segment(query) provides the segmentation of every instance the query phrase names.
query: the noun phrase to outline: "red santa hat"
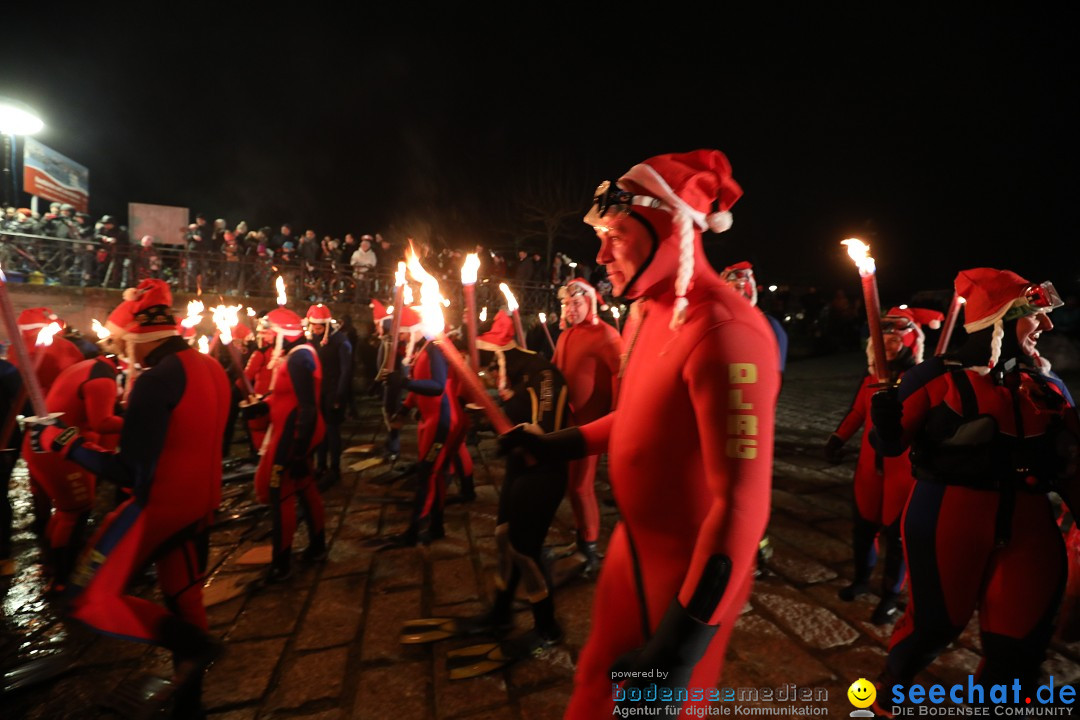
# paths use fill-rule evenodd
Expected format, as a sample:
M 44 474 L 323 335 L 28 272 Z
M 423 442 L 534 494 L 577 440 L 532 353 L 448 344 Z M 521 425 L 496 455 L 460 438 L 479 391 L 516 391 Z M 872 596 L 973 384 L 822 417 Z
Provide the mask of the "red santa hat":
M 105 325 L 113 334 L 134 342 L 150 342 L 178 334 L 178 324 L 172 313 L 172 297 L 170 288 L 165 281 L 158 279 L 145 279 L 135 288 L 129 288 L 122 293 L 124 299 L 110 314 L 106 321 Z
M 591 225 L 602 225 L 601 219 L 610 202 L 626 207 L 637 205 L 654 208 L 672 215 L 673 233 L 679 244 L 679 260 L 675 278 L 676 300 L 671 325 L 674 330 L 684 322 L 688 302 L 685 297 L 694 273 L 694 254 L 700 233 L 706 229 L 719 233 L 730 229 L 733 220 L 730 209 L 742 194 L 742 190 L 732 177 L 730 163 L 724 154 L 716 150 L 702 149 L 691 152 L 660 155 L 636 165 L 620 178 L 614 191 L 606 182 L 600 186 L 593 208 L 584 220 Z M 638 189 L 644 191 L 644 196 L 630 194 Z
M 420 332 L 422 324 L 421 317 L 414 307 L 404 306 L 401 310 L 400 332 Z M 396 308 L 390 313 L 391 317 L 397 310 Z
M 390 314 L 382 303 L 376 299 L 372 299 L 369 304 L 369 306 L 372 310 L 374 323 L 378 326 L 381 322 L 381 321 L 390 316 Z
M 1033 313 L 1048 312 L 1063 304 L 1052 284 L 1047 282 L 1037 285 L 1010 271 L 991 268 L 974 268 L 960 272 L 954 282 L 954 288 L 957 295 L 964 298 L 965 329 L 969 334 L 992 326 L 991 353 L 987 367 L 992 369 L 1000 356 L 1001 343 L 1004 335 L 1003 325 L 1005 321 Z
M 559 289 L 558 296 L 563 304 L 560 320 L 560 328 L 566 329 L 566 302 L 573 296 L 582 295 L 587 296 L 590 302 L 590 308 L 588 320 L 594 325 L 599 323 L 598 298 L 596 289 L 583 279 L 577 278 L 571 280 Z
M 516 348 L 516 333 L 513 321 L 509 314 L 500 309 L 494 318 L 491 329 L 477 337 L 476 345 L 479 350 L 496 351 L 503 351 Z
M 906 307 L 893 307 L 884 316 L 882 326 L 883 332 L 899 334 L 903 344 L 911 349 L 915 364 L 921 363 L 924 358 L 925 336 L 922 330 L 922 326 L 928 326 L 932 329 L 939 329 L 944 318 L 941 312 L 929 309 Z M 867 347 L 873 347 L 871 342 Z
M 313 323 L 326 324 L 331 322 L 331 312 L 329 307 L 321 303 L 309 306 L 305 319 L 309 323 Z
M 50 309 L 46 307 L 36 307 L 23 310 L 19 315 L 17 321 L 18 328 L 21 332 L 26 333 L 38 331 L 54 322 L 59 322 L 58 316 Z
M 752 264 L 747 261 L 742 261 L 724 268 L 723 277 L 726 283 L 749 300 L 752 305 L 756 306 L 758 299 L 757 286 Z
M 500 309 L 493 320 L 491 329 L 479 336 L 476 340 L 477 350 L 485 350 L 494 352 L 499 368 L 498 388 L 505 389 L 508 385 L 506 368 L 505 351 L 517 348 L 516 339 L 516 331 L 513 320 L 509 314 Z
M 295 312 L 283 307 L 278 307 L 268 313 L 265 317 L 266 322 L 271 330 L 277 334 L 291 340 L 296 338 L 303 334 L 303 321 Z

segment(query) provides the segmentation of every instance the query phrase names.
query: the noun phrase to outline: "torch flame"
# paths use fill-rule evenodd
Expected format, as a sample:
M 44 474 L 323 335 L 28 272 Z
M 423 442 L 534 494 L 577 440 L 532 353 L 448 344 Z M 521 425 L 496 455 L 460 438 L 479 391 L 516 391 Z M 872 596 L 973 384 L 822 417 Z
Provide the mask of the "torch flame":
M 209 354 L 209 339 L 206 335 L 199 337 L 198 342 L 198 351 L 203 354 Z
M 856 238 L 850 238 L 842 241 L 842 245 L 847 246 L 847 251 L 850 257 L 855 263 L 861 276 L 865 277 L 876 273 L 876 265 L 874 259 L 869 254 L 869 246 Z
M 420 291 L 421 299 L 419 310 L 422 331 L 425 337 L 430 340 L 442 333 L 445 327 L 445 322 L 442 311 L 442 298 L 437 280 L 424 269 L 414 249 L 410 246 L 406 253 L 406 260 L 409 273 L 414 279 L 420 282 L 421 287 Z
M 506 298 L 508 311 L 512 313 L 518 309 L 518 304 L 515 297 L 507 284 L 505 282 L 500 283 L 499 288 Z
M 53 322 L 40 330 L 35 341 L 35 345 L 39 347 L 47 347 L 53 345 L 53 337 L 62 331 L 61 327 L 57 322 Z
M 478 254 L 474 253 L 470 253 L 466 257 L 465 261 L 461 270 L 461 280 L 463 284 L 475 284 L 477 279 L 477 274 L 480 264 Z
M 249 306 L 246 310 L 248 317 L 256 317 L 257 313 L 256 312 L 253 308 Z
M 486 306 L 481 309 L 481 311 L 478 318 L 480 322 L 486 322 L 487 318 L 488 310 Z
M 277 293 L 277 304 L 284 307 L 287 303 L 286 286 L 283 277 L 279 275 L 275 281 L 275 285 Z
M 402 261 L 399 261 L 395 275 L 395 286 L 406 285 L 406 263 Z
M 964 304 L 966 303 L 966 298 L 962 297 L 964 296 L 959 296 L 958 299 L 959 304 L 963 305 Z
M 616 319 L 620 319 L 620 312 L 618 307 L 614 306 L 610 308 L 612 316 Z
M 203 302 L 199 300 L 193 300 L 188 303 L 187 315 L 180 323 L 183 328 L 191 328 L 199 324 L 202 319 L 202 314 L 205 308 Z
M 540 312 L 542 313 L 538 313 L 539 318 L 542 324 L 546 324 L 547 320 L 546 313 Z
M 218 330 L 220 341 L 226 345 L 230 344 L 233 338 L 232 330 L 239 324 L 239 311 L 244 308 L 242 305 L 232 306 L 218 305 L 212 309 L 213 317 L 213 321 Z
M 405 306 L 410 306 L 413 304 L 414 300 L 413 292 L 411 286 L 405 284 L 403 292 L 403 300 Z
M 92 330 L 100 341 L 110 337 L 110 331 L 95 318 L 92 321 Z

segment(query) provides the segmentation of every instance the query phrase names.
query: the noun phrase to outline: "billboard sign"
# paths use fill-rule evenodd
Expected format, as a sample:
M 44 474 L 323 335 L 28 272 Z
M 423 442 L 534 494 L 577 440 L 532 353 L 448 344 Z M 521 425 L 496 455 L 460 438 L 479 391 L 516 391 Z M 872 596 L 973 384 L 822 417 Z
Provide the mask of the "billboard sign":
M 24 162 L 23 185 L 24 192 L 51 200 L 71 204 L 79 211 L 88 212 L 89 188 L 88 169 L 31 138 L 26 138 L 24 142 Z

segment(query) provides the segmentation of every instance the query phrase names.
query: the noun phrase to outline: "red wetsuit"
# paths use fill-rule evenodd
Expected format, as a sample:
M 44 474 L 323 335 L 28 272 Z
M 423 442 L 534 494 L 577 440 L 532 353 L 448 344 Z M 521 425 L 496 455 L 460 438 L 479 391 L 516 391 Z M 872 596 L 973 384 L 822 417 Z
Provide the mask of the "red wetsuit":
M 228 412 L 230 390 L 227 376 L 217 362 L 191 348 L 179 337 L 168 339 L 143 361 L 149 368 L 138 377 L 129 397 L 118 455 L 76 439 L 68 447 L 66 457 L 102 477 L 133 488 L 133 496 L 109 514 L 84 551 L 71 578 L 71 616 L 104 633 L 163 644 L 162 629 L 165 618 L 175 617 L 166 607 L 126 593 L 131 577 L 153 559 L 167 606 L 188 623 L 206 629 L 206 619 L 201 594 L 205 559 L 197 545 L 205 540 L 206 523 L 220 502 L 222 467 L 221 441 Z
M 52 337 L 52 345 L 41 347 L 34 345 L 39 331 L 22 332 L 23 339 L 29 352 L 30 357 L 36 368 L 36 374 L 43 393 L 47 395 L 56 379 L 62 371 L 71 366 L 84 360 L 84 356 L 77 346 L 59 335 Z M 11 352 L 8 359 L 13 365 L 18 366 L 17 353 Z M 38 355 L 43 355 L 39 364 Z
M 269 392 L 272 374 L 269 362 L 273 354 L 273 346 L 269 345 L 262 348 L 257 348 L 253 350 L 246 364 L 244 374 L 252 385 L 255 396 L 264 396 Z M 258 451 L 262 446 L 269 423 L 269 415 L 264 415 L 247 420 L 248 427 L 255 450 Z
M 39 347 L 35 345 L 39 330 L 23 331 L 22 336 L 27 346 L 43 395 L 48 396 L 52 386 L 61 372 L 67 368 L 84 360 L 84 356 L 73 343 L 58 335 L 53 337 L 51 345 Z M 34 528 L 39 537 L 44 537 L 48 533 L 47 526 L 50 516 L 51 502 L 48 494 L 32 476 L 30 485 L 34 504 Z M 17 367 L 18 361 L 16 353 L 9 353 L 9 361 Z M 28 407 L 26 412 L 33 412 Z
M 618 657 L 645 644 L 644 622 L 653 633 L 674 598 L 686 608 L 714 555 L 730 557 L 731 571 L 726 591 L 709 621 L 720 626 L 691 676 L 690 687 L 711 688 L 718 682 L 727 640 L 750 592 L 758 543 L 765 532 L 770 502 L 774 412 L 779 380 L 777 340 L 762 314 L 725 286 L 699 253 L 698 271 L 693 278 L 685 324 L 676 331 L 669 328 L 674 302 L 670 280 L 654 289 L 637 314 L 643 317 L 628 324 L 624 341 L 630 354 L 621 380 L 617 410 L 582 428 L 589 453 L 608 452 L 612 486 L 622 517 L 612 536 L 594 600 L 591 633 L 580 657 L 567 718 L 587 720 L 611 716 L 614 705 L 610 669 Z
M 117 398 L 116 367 L 111 360 L 100 357 L 83 361 L 69 367 L 58 375 L 46 398 L 46 406 L 50 412 L 62 413 L 62 423 L 78 428 L 83 439 L 109 450 L 117 448 L 123 420 L 115 414 Z M 34 453 L 31 448 L 31 437 L 26 435 L 23 452 L 32 480 L 44 490 L 55 510 L 49 521 L 47 532 L 57 579 L 62 582 L 70 570 L 73 559 L 66 551 L 77 527 L 83 524 L 92 508 L 96 484 L 94 474 L 68 459 L 53 453 Z M 77 551 L 81 539 L 76 536 L 72 552 Z
M 902 406 L 902 438 L 896 439 L 899 430 L 875 429 L 877 445 L 890 455 L 910 446 L 912 465 L 917 479 L 902 520 L 912 599 L 893 633 L 887 665 L 891 677 L 906 684 L 961 632 L 978 608 L 983 656 L 976 681 L 984 685 L 1019 682 L 1032 690 L 1052 632 L 1052 623 L 1066 580 L 1066 550 L 1046 493 L 1065 465 L 1059 454 L 1064 436 L 1079 437 L 1076 411 L 1063 385 L 1055 377 L 1024 369 L 1011 371 L 999 379 L 934 358 L 906 372 L 898 391 Z
M 866 584 L 877 560 L 877 537 L 884 527 L 887 546 L 884 585 L 885 593 L 895 594 L 901 590 L 905 576 L 903 553 L 898 522 L 914 483 L 908 451 L 896 457 L 886 457 L 878 453 L 870 443 L 872 425 L 869 416 L 871 398 L 876 391 L 876 378 L 867 375 L 861 383 L 850 409 L 835 431 L 835 435 L 846 442 L 863 426 L 863 431 L 854 478 L 854 496 L 857 518 L 853 528 L 853 544 L 855 556 L 855 584 Z
M 290 348 L 273 369 L 272 388 L 267 399 L 269 407 L 269 429 L 255 477 L 256 496 L 259 502 L 270 504 L 273 518 L 275 564 L 287 570 L 296 524 L 296 503 L 301 501 L 312 542 L 322 542 L 324 527 L 324 507 L 313 477 L 311 455 L 324 436 L 324 422 L 318 407 L 322 376 L 317 351 L 310 343 L 302 341 Z
M 604 417 L 614 406 L 618 391 L 621 340 L 617 330 L 605 323 L 593 323 L 587 316 L 584 321 L 566 329 L 559 335 L 553 362 L 563 374 L 568 388 L 572 424 L 583 425 Z M 598 456 L 594 455 L 569 463 L 568 491 L 580 539 L 587 542 L 596 542 L 599 532 L 599 513 L 594 486 Z
M 428 343 L 416 358 L 410 379 L 403 385 L 409 393 L 404 402 L 404 407 L 416 407 L 421 416 L 417 427 L 418 439 L 418 456 L 422 464 L 414 511 L 413 520 L 416 524 L 430 516 L 436 528 L 440 523 L 445 500 L 445 476 L 451 462 L 455 458 L 462 462 L 461 452 L 467 428 L 466 418 L 458 400 L 457 383 L 441 351 L 435 343 Z

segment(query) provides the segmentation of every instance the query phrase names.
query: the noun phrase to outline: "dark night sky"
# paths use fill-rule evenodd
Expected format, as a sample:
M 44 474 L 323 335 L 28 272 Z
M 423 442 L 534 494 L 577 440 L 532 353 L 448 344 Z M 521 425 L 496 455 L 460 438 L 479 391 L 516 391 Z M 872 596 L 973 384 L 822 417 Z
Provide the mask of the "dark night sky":
M 516 233 L 513 198 L 553 157 L 566 164 L 566 183 L 581 190 L 583 213 L 593 186 L 653 154 L 713 146 L 727 152 L 745 195 L 734 208 L 735 228 L 709 245 L 717 262 L 751 259 L 765 282 L 857 283 L 837 243 L 852 233 L 870 239 L 878 259 L 884 302 L 899 302 L 903 291 L 947 286 L 959 268 L 991 264 L 1065 286 L 1078 279 L 1072 212 L 1077 194 L 1077 54 L 1076 21 L 1063 10 L 949 11 L 900 5 L 868 11 L 859 4 L 824 15 L 810 4 L 743 17 L 722 11 L 708 16 L 669 6 L 607 6 L 614 12 L 606 18 L 544 6 L 516 6 L 514 11 L 546 15 L 517 22 L 500 15 L 429 14 L 411 5 L 403 18 L 336 16 L 299 5 L 278 21 L 175 13 L 143 24 L 86 16 L 65 18 L 66 33 L 30 20 L 0 48 L 0 92 L 35 107 L 48 124 L 39 140 L 90 168 L 92 212 L 125 214 L 127 201 L 180 205 L 257 226 L 288 221 L 321 234 L 402 230 L 429 224 L 452 246 L 477 241 L 508 248 Z M 598 246 L 585 225 L 574 222 L 562 248 L 584 259 Z

